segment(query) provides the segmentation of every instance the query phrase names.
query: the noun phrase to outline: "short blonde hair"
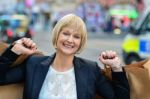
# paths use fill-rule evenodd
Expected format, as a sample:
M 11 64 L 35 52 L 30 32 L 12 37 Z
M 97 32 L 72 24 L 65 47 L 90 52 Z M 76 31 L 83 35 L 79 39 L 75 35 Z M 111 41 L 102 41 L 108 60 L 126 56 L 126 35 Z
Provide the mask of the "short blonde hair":
M 63 28 L 68 26 L 72 26 L 76 29 L 78 33 L 81 33 L 81 41 L 80 46 L 77 52 L 78 53 L 80 53 L 84 48 L 86 44 L 87 40 L 87 31 L 84 21 L 78 16 L 74 14 L 69 14 L 67 15 L 66 15 L 59 20 L 55 26 L 52 31 L 52 42 L 54 47 L 57 48 L 57 44 L 58 38 L 60 33 Z

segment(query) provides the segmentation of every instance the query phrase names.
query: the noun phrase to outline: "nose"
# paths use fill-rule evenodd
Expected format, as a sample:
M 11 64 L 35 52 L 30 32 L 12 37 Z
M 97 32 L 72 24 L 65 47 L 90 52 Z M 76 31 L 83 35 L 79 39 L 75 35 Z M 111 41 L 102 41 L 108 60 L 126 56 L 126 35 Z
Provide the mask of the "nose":
M 68 42 L 71 42 L 69 43 L 73 42 L 73 36 L 69 36 L 68 38 Z

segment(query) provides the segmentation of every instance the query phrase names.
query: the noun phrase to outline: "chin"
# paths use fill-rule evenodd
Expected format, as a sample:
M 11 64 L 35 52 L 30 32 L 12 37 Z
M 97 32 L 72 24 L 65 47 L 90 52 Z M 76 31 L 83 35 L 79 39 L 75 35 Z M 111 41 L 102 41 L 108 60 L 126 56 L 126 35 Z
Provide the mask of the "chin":
M 67 53 L 69 52 L 63 54 L 71 56 L 69 55 L 76 55 L 73 53 Z
M 73 51 L 64 51 L 63 53 L 66 55 L 75 55 L 75 52 Z

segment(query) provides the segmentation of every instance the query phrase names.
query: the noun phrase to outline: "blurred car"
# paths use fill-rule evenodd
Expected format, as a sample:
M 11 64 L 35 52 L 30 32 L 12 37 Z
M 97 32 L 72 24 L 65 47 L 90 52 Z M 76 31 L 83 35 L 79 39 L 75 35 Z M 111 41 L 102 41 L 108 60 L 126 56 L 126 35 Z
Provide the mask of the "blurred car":
M 29 25 L 30 20 L 28 18 L 26 15 L 18 14 L 14 14 L 16 15 L 4 15 L 0 17 L 0 33 L 2 40 L 3 41 L 9 43 L 13 42 L 14 41 L 23 37 L 25 37 L 32 38 L 34 33 L 33 32 Z
M 122 44 L 123 57 L 124 61 L 126 64 L 130 64 L 144 59 L 150 58 L 150 8 L 148 8 L 145 10 L 144 11 L 139 18 L 134 21 L 133 22 L 130 27 L 130 31 L 129 34 L 126 35 Z
M 138 17 L 138 13 L 135 7 L 130 4 L 115 4 L 117 5 L 112 5 L 114 6 L 110 7 L 109 12 L 110 17 L 114 19 L 112 21 L 114 30 L 116 29 L 120 29 L 122 31 L 127 31 L 130 25 L 131 21 L 137 18 Z
M 11 19 L 10 24 L 13 30 L 13 39 L 16 40 L 21 38 L 24 37 L 32 38 L 33 34 L 34 34 L 32 30 L 29 25 L 30 21 L 28 17 L 25 15 L 19 14 L 15 14 L 17 15 L 12 15 Z
M 0 17 L 0 34 L 2 41 L 8 42 L 12 42 L 13 40 L 13 32 L 11 28 L 9 23 L 10 21 L 10 16 L 8 15 L 3 15 L 1 16 Z

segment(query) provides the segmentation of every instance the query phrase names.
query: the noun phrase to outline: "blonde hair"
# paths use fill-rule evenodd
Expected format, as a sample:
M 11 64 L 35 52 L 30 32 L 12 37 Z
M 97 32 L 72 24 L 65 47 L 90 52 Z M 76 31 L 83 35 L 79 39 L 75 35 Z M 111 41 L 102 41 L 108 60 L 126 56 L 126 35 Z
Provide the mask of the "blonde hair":
M 78 16 L 74 14 L 70 14 L 66 15 L 59 20 L 55 26 L 52 31 L 52 42 L 54 47 L 57 48 L 57 44 L 58 38 L 60 33 L 63 28 L 69 26 L 74 26 L 72 27 L 76 29 L 78 33 L 81 33 L 81 41 L 80 46 L 77 52 L 78 53 L 80 53 L 84 48 L 86 44 L 87 40 L 87 30 L 85 24 L 82 19 Z

